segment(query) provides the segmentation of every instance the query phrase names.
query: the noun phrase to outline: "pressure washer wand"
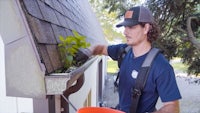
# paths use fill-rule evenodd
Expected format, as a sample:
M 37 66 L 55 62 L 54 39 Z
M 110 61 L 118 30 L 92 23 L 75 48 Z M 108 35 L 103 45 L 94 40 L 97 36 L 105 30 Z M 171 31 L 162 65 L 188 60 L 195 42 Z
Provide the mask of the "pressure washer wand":
M 77 110 L 77 108 L 66 98 L 63 94 L 61 95 L 65 100 L 65 102 L 66 100 L 68 104 L 69 103 L 76 112 Z

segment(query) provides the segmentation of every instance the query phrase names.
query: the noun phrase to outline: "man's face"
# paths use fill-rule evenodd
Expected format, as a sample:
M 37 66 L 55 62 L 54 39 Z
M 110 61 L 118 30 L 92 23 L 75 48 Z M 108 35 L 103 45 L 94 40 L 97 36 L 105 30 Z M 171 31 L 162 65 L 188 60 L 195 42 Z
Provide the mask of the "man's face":
M 142 26 L 138 24 L 139 25 L 131 26 L 125 26 L 124 33 L 124 34 L 126 38 L 127 44 L 131 46 L 136 46 L 141 44 L 147 41 L 147 36 L 148 30 L 147 26 L 150 24 L 145 24 L 145 25 L 143 28 Z

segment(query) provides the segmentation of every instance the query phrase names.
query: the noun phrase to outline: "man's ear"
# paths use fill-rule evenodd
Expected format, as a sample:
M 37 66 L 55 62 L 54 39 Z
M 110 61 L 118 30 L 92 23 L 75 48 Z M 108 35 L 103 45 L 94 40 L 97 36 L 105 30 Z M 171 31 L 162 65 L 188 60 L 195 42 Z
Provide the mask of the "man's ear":
M 145 34 L 147 34 L 150 30 L 151 29 L 151 25 L 148 23 L 146 23 L 144 27 L 145 29 Z

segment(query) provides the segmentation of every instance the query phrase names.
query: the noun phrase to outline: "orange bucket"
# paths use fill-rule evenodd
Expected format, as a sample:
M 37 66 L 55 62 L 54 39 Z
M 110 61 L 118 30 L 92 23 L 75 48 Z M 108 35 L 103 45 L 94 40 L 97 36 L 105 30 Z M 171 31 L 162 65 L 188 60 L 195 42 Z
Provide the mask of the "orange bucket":
M 126 113 L 118 110 L 115 110 L 110 108 L 102 107 L 85 107 L 80 109 L 76 112 L 79 113 Z

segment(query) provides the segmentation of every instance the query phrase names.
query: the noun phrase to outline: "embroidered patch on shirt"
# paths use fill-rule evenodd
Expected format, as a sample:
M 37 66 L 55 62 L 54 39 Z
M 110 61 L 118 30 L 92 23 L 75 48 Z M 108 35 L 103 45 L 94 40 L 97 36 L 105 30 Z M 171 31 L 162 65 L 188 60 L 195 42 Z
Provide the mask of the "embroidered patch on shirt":
M 138 72 L 135 70 L 133 70 L 131 75 L 132 75 L 133 78 L 136 79 L 138 75 Z

